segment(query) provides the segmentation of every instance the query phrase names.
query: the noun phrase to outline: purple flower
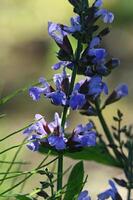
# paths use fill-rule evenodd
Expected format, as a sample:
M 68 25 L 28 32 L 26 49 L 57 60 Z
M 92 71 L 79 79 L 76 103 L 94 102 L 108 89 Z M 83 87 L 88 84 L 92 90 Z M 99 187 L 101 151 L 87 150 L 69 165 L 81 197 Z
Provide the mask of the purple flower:
M 80 17 L 81 16 L 74 16 L 76 17 L 72 17 L 70 21 L 71 21 L 71 27 L 64 26 L 63 28 L 65 32 L 66 31 L 68 33 L 73 33 L 82 31 L 81 30 Z
M 32 151 L 38 151 L 40 146 L 40 137 L 36 135 L 33 135 L 29 138 L 28 138 L 27 142 L 28 140 L 28 144 L 26 146 Z
M 74 110 L 82 108 L 85 103 L 86 103 L 86 99 L 84 94 L 79 93 L 79 91 L 82 81 L 80 83 L 76 83 L 72 93 L 69 100 L 69 106 Z
M 107 53 L 105 49 L 101 48 L 93 48 L 99 45 L 100 43 L 100 38 L 98 37 L 94 37 L 96 38 L 93 38 L 90 44 L 90 49 L 88 51 L 88 55 L 91 56 L 92 56 L 92 62 L 95 66 L 93 70 L 89 67 L 88 66 L 85 72 L 85 73 L 87 76 L 91 76 L 91 77 L 95 75 L 96 73 L 100 75 L 107 75 L 109 73 L 109 69 L 108 68 L 105 64 L 105 59 L 107 55 Z
M 44 128 L 46 126 L 46 122 L 43 117 L 42 115 L 38 114 L 36 114 L 35 117 L 36 122 L 27 128 L 23 131 L 23 134 L 28 135 L 34 132 L 34 133 L 38 133 L 40 135 L 45 135 L 43 136 L 47 135 L 47 133 Z
M 52 66 L 52 69 L 57 70 L 61 68 L 61 67 L 65 65 L 66 61 L 61 61 L 57 63 Z
M 117 58 L 112 58 L 111 63 L 113 68 L 115 68 L 120 65 L 120 60 Z
M 94 72 L 92 68 L 90 66 L 86 68 L 85 75 L 90 77 L 94 76 Z
M 120 60 L 117 58 L 113 58 L 106 63 L 106 67 L 110 70 L 114 69 L 120 65 Z
M 29 93 L 31 97 L 32 97 L 34 101 L 38 101 L 43 93 L 45 95 L 50 92 L 51 88 L 50 90 L 50 85 L 49 84 L 45 79 L 41 77 L 39 80 L 39 83 L 42 84 L 42 87 L 32 87 L 29 89 Z
M 61 133 L 62 135 L 61 131 L 62 133 L 61 123 L 61 119 L 58 113 L 56 112 L 54 116 L 54 122 L 53 120 L 50 124 L 49 123 L 50 127 L 54 128 L 52 129 L 57 131 L 58 128 L 58 134 L 60 134 Z
M 74 110 L 82 108 L 86 101 L 85 97 L 86 96 L 77 92 L 73 92 L 70 98 L 69 102 L 69 106 Z
M 85 74 L 87 76 L 93 77 L 94 76 L 97 74 L 101 76 L 105 76 L 109 74 L 111 71 L 112 70 L 118 66 L 119 66 L 120 62 L 119 59 L 115 58 L 112 58 L 110 61 L 106 62 L 106 58 L 107 54 L 106 50 L 102 48 L 94 48 L 98 46 L 99 46 L 100 42 L 100 38 L 98 37 L 94 37 L 91 42 L 90 45 L 89 49 L 87 53 L 88 53 L 88 55 L 92 57 L 91 60 L 93 66 L 90 66 L 92 65 L 86 67 Z
M 112 59 L 108 62 L 106 64 L 106 59 L 107 53 L 105 49 L 101 48 L 94 48 L 98 46 L 99 46 L 100 42 L 100 38 L 98 37 L 94 37 L 91 42 L 90 45 L 90 47 L 88 51 L 88 55 L 92 57 L 91 61 L 94 66 L 88 66 L 86 69 L 85 73 L 86 75 L 91 77 L 96 75 L 97 74 L 101 76 L 105 76 L 109 74 L 113 68 L 114 69 L 119 63 L 119 60 L 114 58 L 115 59 Z
M 50 123 L 49 124 L 50 127 L 53 128 L 53 133 L 55 134 L 50 135 L 48 138 L 48 142 L 50 146 L 54 146 L 57 150 L 62 150 L 66 148 L 66 144 L 67 140 L 64 136 L 64 130 L 62 129 L 61 122 L 61 118 L 60 118 L 58 113 L 55 113 L 54 117 L 54 121 Z M 67 126 L 66 122 L 64 128 L 68 127 Z
M 50 98 L 53 104 L 58 105 L 66 105 L 66 94 L 64 92 L 60 91 L 54 91 L 56 92 L 52 92 L 46 95 L 46 97 Z
M 106 100 L 105 103 L 105 105 L 108 105 L 115 102 L 128 95 L 128 86 L 126 84 L 122 84 L 118 86 L 111 94 Z
M 55 74 L 53 78 L 54 84 L 55 82 L 56 90 L 62 90 L 62 88 L 64 80 L 66 80 L 67 79 L 70 83 L 71 79 L 71 76 L 70 75 L 66 73 L 66 67 L 64 67 L 62 73 L 60 74 Z
M 104 23 L 112 23 L 114 21 L 114 17 L 113 13 L 108 11 L 109 10 L 103 9 L 98 10 L 95 14 L 96 18 L 97 17 L 101 16 L 103 20 Z
M 50 126 L 51 127 L 52 127 L 54 131 L 53 130 L 54 136 L 53 134 L 48 137 L 48 142 L 50 146 L 55 147 L 56 150 L 64 150 L 66 148 L 66 144 L 67 140 L 64 136 L 64 132 L 61 125 L 61 119 L 58 114 L 59 113 L 55 113 L 54 120 L 54 121 L 49 124 Z M 65 127 L 66 129 L 66 125 L 65 123 Z
M 103 3 L 103 1 L 101 0 L 96 0 L 94 4 L 95 7 L 101 7 Z
M 128 95 L 128 86 L 124 84 L 120 85 L 115 89 L 115 91 L 117 95 L 117 99 L 119 99 Z
M 57 63 L 52 66 L 52 69 L 57 70 L 61 68 L 63 66 L 67 66 L 72 65 L 72 62 L 66 61 L 61 61 Z
M 109 71 L 109 69 L 103 64 L 99 65 L 97 65 L 96 68 L 96 72 L 101 75 L 108 75 Z
M 39 81 L 42 85 L 43 86 L 38 87 L 34 87 L 30 88 L 29 92 L 31 97 L 36 101 L 39 100 L 42 94 L 51 100 L 53 104 L 58 105 L 66 105 L 67 99 L 66 95 L 69 89 L 69 84 L 71 79 L 70 75 L 67 74 L 65 68 L 64 66 L 63 71 L 61 74 L 55 74 L 53 78 L 53 80 L 55 84 L 56 88 L 54 90 L 53 88 L 44 78 L 40 78 Z
M 84 132 L 89 131 L 93 128 L 93 124 L 91 122 L 89 123 L 84 126 L 81 124 L 77 126 L 74 130 L 75 133 L 78 134 Z
M 77 92 L 77 95 L 81 94 L 85 95 L 85 99 L 87 100 L 83 102 L 82 107 L 79 108 L 84 109 L 85 106 L 86 108 L 86 103 L 89 99 L 89 101 L 95 100 L 103 91 L 106 94 L 108 94 L 108 89 L 107 85 L 103 82 L 101 77 L 99 76 L 93 76 L 92 78 L 88 78 L 85 80 L 83 80 L 76 84 L 73 92 L 72 95 L 74 95 L 74 99 L 75 98 L 72 102 L 74 106 L 78 101 L 78 95 L 77 98 L 75 93 Z
M 32 86 L 29 90 L 29 93 L 32 98 L 34 101 L 38 101 L 40 98 L 42 93 L 43 95 L 45 91 L 45 88 L 33 87 Z
M 103 82 L 102 83 L 102 78 L 98 76 L 95 76 L 91 78 L 88 84 L 88 95 L 92 96 L 94 100 L 97 96 L 98 96 L 103 92 L 106 94 L 108 94 L 108 89 L 107 85 Z
M 58 113 L 56 112 L 54 116 L 54 121 L 53 121 L 49 123 L 49 127 L 53 129 L 52 133 L 53 133 L 58 136 L 63 137 L 64 137 L 64 130 L 62 128 L 61 123 L 61 119 Z M 65 127 L 64 128 L 68 127 L 67 126 L 66 122 L 65 124 Z
M 95 60 L 93 61 L 98 62 L 104 59 L 106 55 L 106 50 L 102 48 L 98 48 L 96 49 L 92 48 L 91 50 L 90 48 L 88 52 L 89 56 L 94 56 L 95 58 Z
M 88 191 L 84 190 L 86 191 L 83 191 L 79 194 L 78 199 L 79 200 L 91 200 L 90 195 L 89 197 Z
M 100 44 L 100 40 L 101 41 L 99 37 L 94 37 L 90 43 L 90 49 L 92 49 Z
M 64 37 L 68 34 L 64 31 L 63 30 L 60 24 L 52 23 L 53 22 L 48 22 L 48 32 L 51 37 L 58 43 L 61 44 L 63 44 Z
M 56 148 L 56 150 L 64 150 L 66 147 L 66 139 L 61 136 L 52 135 L 48 137 L 48 141 L 49 145 Z
M 65 68 L 64 67 L 62 74 L 55 74 L 53 78 L 54 82 L 56 86 L 56 91 L 50 92 L 46 94 L 46 97 L 51 99 L 52 103 L 56 105 L 66 105 L 67 99 L 65 91 L 66 93 L 66 91 L 69 87 L 70 76 L 66 74 Z M 63 80 L 66 80 L 68 84 L 66 85 L 65 81 Z
M 74 134 L 72 140 L 78 144 L 75 146 L 80 147 L 86 147 L 95 146 L 96 144 L 96 132 L 94 131 L 92 131 L 93 126 L 92 123 L 89 123 L 84 126 L 82 125 L 81 124 L 77 126 L 74 130 Z
M 36 122 L 32 125 L 26 129 L 24 130 L 24 134 L 28 134 L 26 135 L 33 134 L 27 139 L 28 143 L 27 146 L 30 150 L 35 151 L 37 151 L 42 143 L 50 146 L 55 147 L 56 150 L 62 150 L 66 148 L 67 139 L 64 136 L 64 131 L 61 126 L 61 118 L 60 118 L 58 113 L 55 113 L 54 120 L 53 122 L 47 123 L 41 115 L 37 114 L 35 115 L 37 122 Z M 65 123 L 65 127 L 66 129 L 66 125 Z
M 109 184 L 111 187 L 111 188 L 102 193 L 98 195 L 98 200 L 105 200 L 109 198 L 112 198 L 112 200 L 117 200 L 117 198 L 116 198 L 118 194 L 117 188 L 116 187 L 113 181 L 111 180 L 110 179 Z
M 95 109 L 91 106 L 90 105 L 84 114 L 86 113 L 86 115 L 91 116 L 97 116 L 97 113 Z
M 97 116 L 97 113 L 95 109 L 91 106 L 89 106 L 89 107 L 86 112 L 87 112 L 87 115 L 90 116 Z
M 36 114 L 35 117 L 36 121 L 37 119 L 36 125 L 38 126 L 37 133 L 38 133 L 44 136 L 45 134 L 45 136 L 49 133 L 47 132 L 53 131 L 49 126 L 45 120 L 42 115 L 38 114 Z
M 35 133 L 38 129 L 38 128 L 37 124 L 34 124 L 30 126 L 23 131 L 23 134 L 28 135 L 34 132 L 35 130 Z

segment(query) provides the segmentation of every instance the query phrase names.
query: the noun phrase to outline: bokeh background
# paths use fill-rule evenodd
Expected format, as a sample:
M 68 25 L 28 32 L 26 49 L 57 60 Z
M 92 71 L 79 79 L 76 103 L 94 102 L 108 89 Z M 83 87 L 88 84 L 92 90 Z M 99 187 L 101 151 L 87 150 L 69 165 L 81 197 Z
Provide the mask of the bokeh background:
M 69 24 L 69 19 L 71 15 L 73 15 L 71 5 L 65 0 L 13 0 L 0 0 L 0 97 L 3 97 L 20 88 L 29 85 L 37 81 L 40 76 L 44 76 L 48 79 L 51 78 L 52 74 L 51 66 L 57 61 L 56 56 L 57 47 L 48 35 L 47 30 L 47 22 L 52 21 Z M 133 122 L 132 115 L 133 87 L 132 83 L 133 71 L 133 19 L 133 0 L 113 0 L 111 1 L 105 1 L 105 7 L 111 9 L 115 14 L 115 21 L 111 27 L 112 31 L 104 40 L 103 45 L 108 51 L 110 56 L 115 57 L 119 57 L 121 61 L 121 65 L 118 69 L 114 70 L 111 76 L 106 79 L 106 80 L 110 86 L 110 92 L 118 83 L 123 82 L 129 84 L 129 97 L 109 107 L 105 112 L 106 119 L 110 124 L 112 121 L 112 115 L 115 115 L 117 108 L 120 108 L 125 114 L 125 123 L 132 124 Z M 30 123 L 34 118 L 35 113 L 39 113 L 47 117 L 48 120 L 52 120 L 54 111 L 61 111 L 60 108 L 53 106 L 43 98 L 37 103 L 32 101 L 27 92 L 19 95 L 4 105 L 0 109 L 0 113 L 4 113 L 7 115 L 0 120 L 0 136 L 1 138 L 16 130 L 21 128 Z M 107 187 L 107 182 L 109 178 L 116 176 L 120 177 L 123 176 L 121 170 L 101 165 L 94 162 L 85 162 L 86 173 L 88 173 L 88 182 L 85 187 L 89 190 L 94 199 L 97 192 L 100 192 Z M 23 167 L 24 170 L 29 170 L 39 162 L 43 157 L 42 155 L 30 152 L 25 147 L 17 159 L 30 161 L 33 164 Z M 1 150 L 21 142 L 23 138 L 21 132 L 14 137 L 6 141 L 1 144 Z M 76 113 L 76 117 L 75 119 L 75 113 L 71 115 L 71 125 L 72 129 L 78 122 L 87 122 L 87 117 L 82 117 Z M 30 191 L 34 188 L 39 186 L 39 177 L 30 180 L 24 190 L 25 192 Z M 2 155 L 0 159 L 10 160 L 16 151 L 12 151 L 12 152 Z M 10 187 L 10 181 L 5 181 L 5 183 L 0 190 Z M 66 159 L 65 162 L 66 166 L 75 162 L 70 159 Z M 102 130 L 98 122 L 97 125 L 102 133 Z M 6 168 L 1 166 L 1 169 L 6 170 Z M 17 188 L 14 192 L 18 191 L 21 188 Z M 126 191 L 122 191 L 124 197 Z

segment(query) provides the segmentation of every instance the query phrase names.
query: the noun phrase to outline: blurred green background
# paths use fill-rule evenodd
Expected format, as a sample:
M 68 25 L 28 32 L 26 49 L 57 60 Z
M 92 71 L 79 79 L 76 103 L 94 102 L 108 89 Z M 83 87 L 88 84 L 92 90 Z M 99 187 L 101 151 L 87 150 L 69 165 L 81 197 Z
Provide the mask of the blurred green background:
M 72 6 L 65 0 L 0 0 L 0 96 L 3 97 L 15 90 L 37 81 L 40 76 L 44 76 L 48 79 L 51 78 L 52 74 L 51 66 L 57 61 L 56 56 L 57 47 L 48 35 L 47 32 L 47 22 L 51 21 L 69 24 L 69 19 L 72 14 Z M 112 32 L 105 38 L 103 46 L 107 48 L 110 56 L 115 57 L 119 57 L 121 61 L 121 66 L 113 72 L 111 76 L 107 80 L 110 86 L 110 91 L 118 84 L 121 82 L 126 82 L 129 86 L 129 97 L 116 104 L 111 106 L 105 111 L 105 115 L 108 122 L 112 122 L 112 115 L 116 114 L 116 109 L 119 108 L 125 113 L 126 118 L 125 120 L 128 124 L 133 122 L 132 115 L 131 104 L 133 100 L 133 87 L 132 83 L 133 71 L 132 65 L 133 61 L 133 0 L 113 0 L 111 1 L 105 1 L 105 6 L 115 13 L 115 23 L 111 26 Z M 26 91 L 25 93 L 18 96 L 0 108 L 0 113 L 5 113 L 7 116 L 0 120 L 0 138 L 12 132 L 23 127 L 32 121 L 36 112 L 46 116 L 47 120 L 51 120 L 55 111 L 59 110 L 59 108 L 52 106 L 49 102 L 42 98 L 40 102 L 33 102 Z M 93 162 L 85 162 L 85 166 L 89 175 L 88 182 L 85 188 L 89 189 L 93 197 L 95 197 L 96 192 L 101 191 L 107 184 L 107 180 L 113 176 L 122 176 L 122 172 L 120 170 L 100 165 Z M 33 164 L 25 168 L 26 170 L 37 164 L 42 157 L 42 155 L 30 152 L 25 147 L 23 152 L 18 158 L 22 160 L 30 160 Z M 19 133 L 14 138 L 10 139 L 1 145 L 1 149 L 8 147 L 21 142 L 23 136 Z M 72 128 L 79 122 L 86 122 L 88 119 L 79 115 L 78 119 L 74 112 L 71 117 Z M 39 179 L 33 180 L 23 191 L 32 191 L 33 187 L 39 185 Z M 12 153 L 4 155 L 1 159 L 11 160 L 12 155 L 16 151 L 12 151 Z M 66 159 L 66 165 L 73 162 L 71 159 Z M 10 185 L 10 182 L 5 182 L 4 189 Z

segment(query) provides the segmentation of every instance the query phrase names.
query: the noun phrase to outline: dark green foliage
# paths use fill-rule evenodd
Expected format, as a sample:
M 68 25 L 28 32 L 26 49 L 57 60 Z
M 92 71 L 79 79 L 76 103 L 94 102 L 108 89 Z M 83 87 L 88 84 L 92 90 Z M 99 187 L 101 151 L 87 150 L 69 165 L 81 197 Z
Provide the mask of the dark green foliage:
M 74 166 L 68 179 L 66 193 L 64 199 L 65 200 L 73 200 L 75 196 L 77 196 L 80 192 L 82 189 L 84 178 L 84 171 L 83 162 L 81 161 L 79 162 Z
M 83 150 L 76 152 L 71 153 L 69 152 L 65 152 L 64 156 L 69 157 L 73 159 L 88 160 L 95 161 L 99 163 L 111 166 L 119 167 L 121 168 L 120 164 L 107 152 L 103 146 L 97 144 L 97 146 L 95 147 L 84 148 Z M 45 153 L 45 155 L 48 151 L 48 149 L 43 146 L 40 149 L 40 153 Z M 58 154 L 58 152 L 53 150 L 51 153 L 51 154 L 56 155 Z
M 114 181 L 119 185 L 122 187 L 127 187 L 127 182 L 126 181 L 122 179 L 114 178 Z
M 19 194 L 16 196 L 16 200 L 36 200 L 34 199 L 33 198 L 28 196 L 29 195 L 23 195 Z

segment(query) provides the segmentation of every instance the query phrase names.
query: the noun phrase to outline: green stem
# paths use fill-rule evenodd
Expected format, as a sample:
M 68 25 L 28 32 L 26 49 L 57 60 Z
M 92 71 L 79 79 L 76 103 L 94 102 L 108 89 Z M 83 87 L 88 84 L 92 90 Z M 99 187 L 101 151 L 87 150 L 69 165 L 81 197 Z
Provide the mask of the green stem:
M 80 40 L 78 40 L 77 47 L 75 54 L 75 60 L 74 64 L 75 62 L 72 74 L 71 82 L 69 92 L 69 96 L 70 96 L 73 90 L 74 86 L 77 73 L 78 67 L 78 60 L 79 60 L 82 47 L 82 45 Z
M 78 40 L 77 47 L 75 54 L 74 68 L 73 68 L 71 81 L 69 90 L 68 97 L 67 96 L 68 100 L 73 90 L 74 86 L 77 73 L 78 65 L 79 64 L 77 64 L 80 57 L 81 49 L 81 42 L 82 41 Z M 61 191 L 62 189 L 62 184 L 63 180 L 62 182 L 63 174 L 63 153 L 61 152 L 59 152 L 58 165 L 57 181 L 57 191 Z M 66 122 L 67 114 L 69 108 L 67 104 L 64 108 L 61 124 L 63 130 L 64 130 L 65 122 Z M 62 198 L 60 195 L 59 200 L 63 199 Z
M 58 168 L 57 181 L 57 191 L 60 191 L 62 188 L 62 182 L 63 168 L 63 154 L 61 153 L 59 153 L 58 162 Z
M 128 187 L 127 190 L 128 188 L 127 200 L 131 200 L 131 191 L 133 188 L 132 187 L 133 183 L 132 185 L 133 181 L 133 143 L 131 142 L 129 147 L 128 158 L 127 165 L 128 177 L 127 175 L 128 183 Z
M 33 124 L 30 124 L 26 126 L 25 127 L 18 130 L 4 137 L 5 138 L 0 139 L 0 143 L 1 142 L 12 136 L 13 136 L 18 133 L 24 130 Z
M 7 193 L 11 191 L 20 185 L 28 179 L 33 175 L 36 173 L 30 173 L 30 174 L 19 182 L 13 186 L 7 189 L 1 193 L 0 192 L 0 197 Z M 49 163 L 43 164 L 46 160 L 48 157 L 47 155 L 40 164 L 36 167 L 34 171 L 41 169 L 51 164 L 51 163 L 56 161 L 57 159 L 58 158 L 52 159 L 54 160 L 47 162 Z
M 68 110 L 69 107 L 67 106 L 65 106 L 64 109 L 61 123 L 61 127 L 64 129 L 65 124 Z
M 114 143 L 114 141 L 112 137 L 109 129 L 102 114 L 98 101 L 96 101 L 95 104 L 98 116 L 100 122 L 104 131 L 107 138 L 110 144 L 113 145 Z
M 24 139 L 21 144 L 21 145 L 17 151 L 16 152 L 13 158 L 11 163 L 8 168 L 4 176 L 2 182 L 1 180 L 0 186 L 1 186 L 6 178 L 12 167 L 15 161 L 23 146 L 23 144 L 24 144 L 26 139 Z
M 109 144 L 113 146 L 114 144 L 114 148 L 112 148 L 114 153 L 116 157 L 120 162 L 123 166 L 123 162 L 120 156 L 120 155 L 119 151 L 115 148 L 115 144 L 113 138 L 109 129 L 104 118 L 102 114 L 102 112 L 100 108 L 98 100 L 97 102 L 96 100 L 95 105 L 97 111 L 98 117 L 103 129 L 107 139 L 109 143 Z
M 129 187 L 128 189 L 127 200 L 131 200 L 131 188 Z

